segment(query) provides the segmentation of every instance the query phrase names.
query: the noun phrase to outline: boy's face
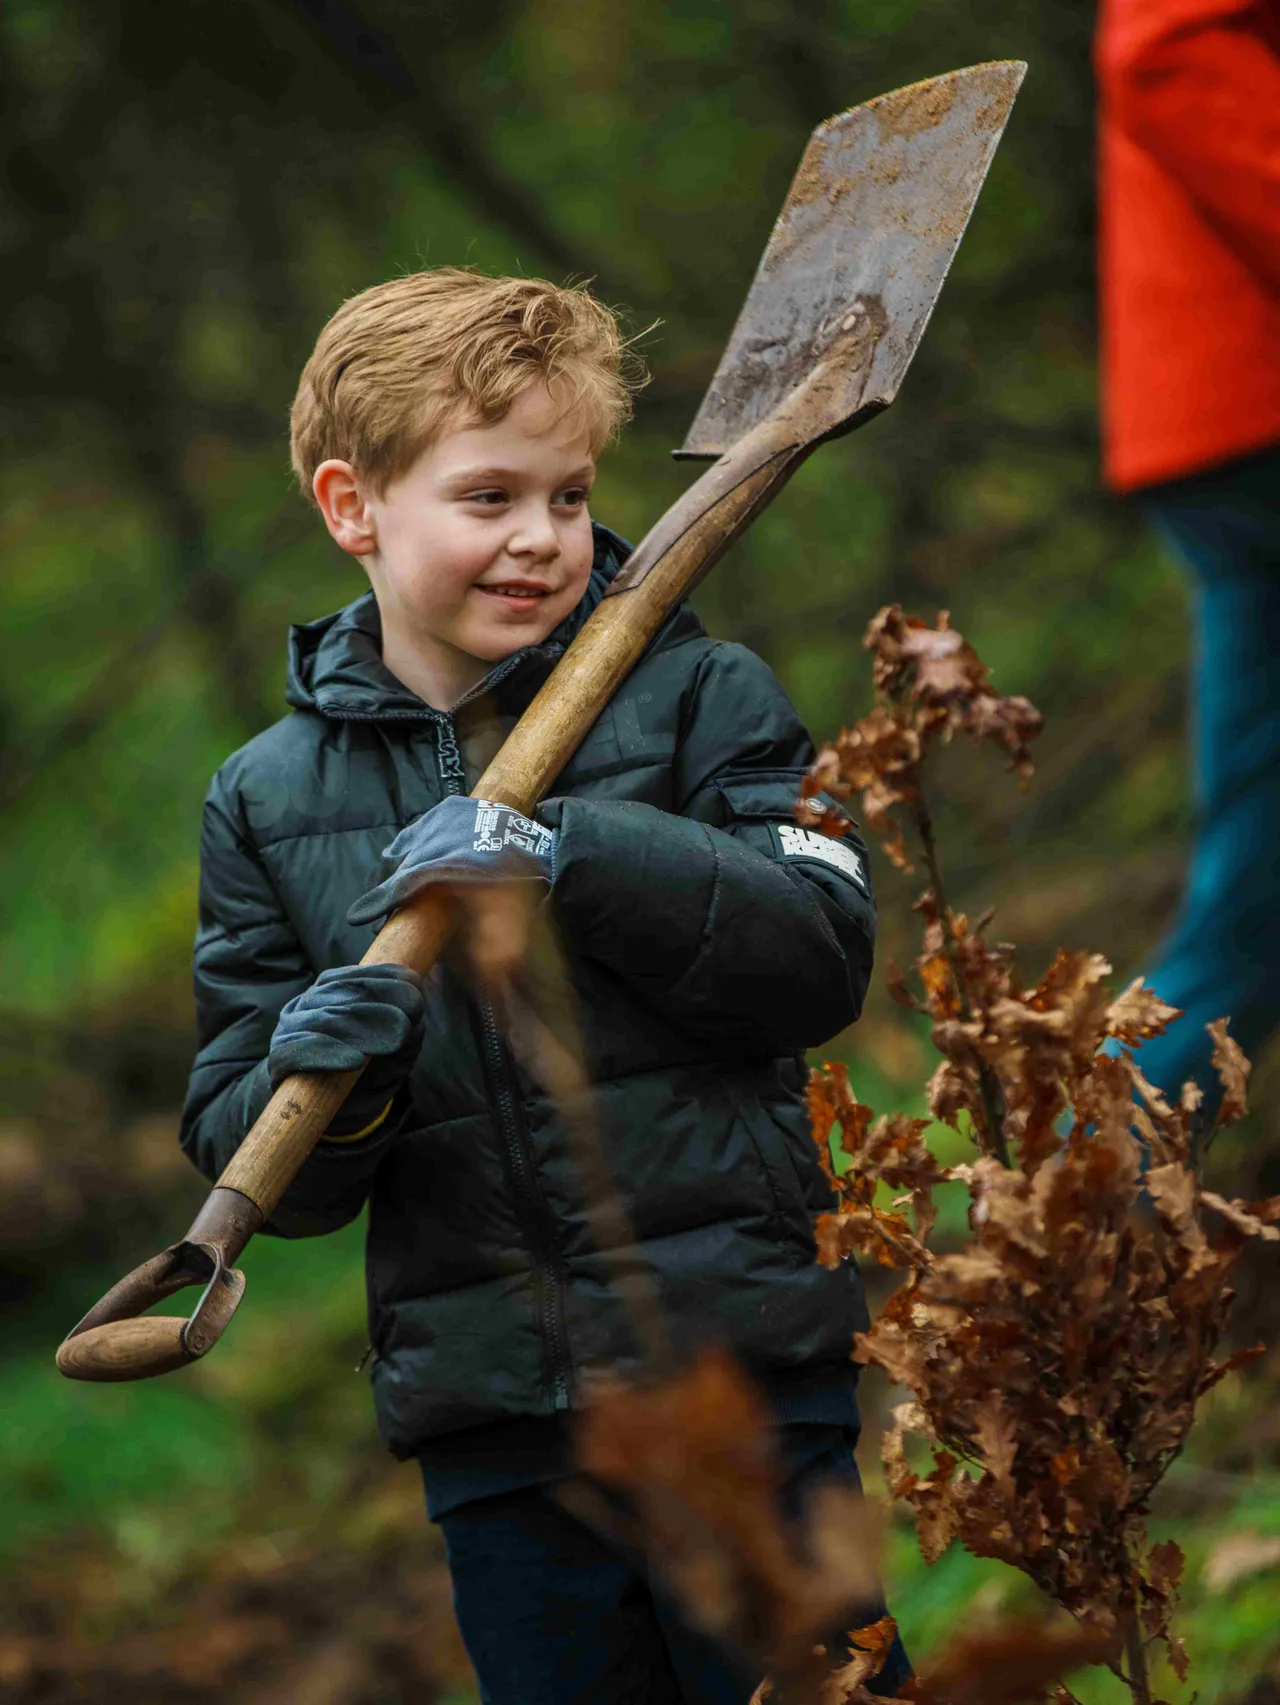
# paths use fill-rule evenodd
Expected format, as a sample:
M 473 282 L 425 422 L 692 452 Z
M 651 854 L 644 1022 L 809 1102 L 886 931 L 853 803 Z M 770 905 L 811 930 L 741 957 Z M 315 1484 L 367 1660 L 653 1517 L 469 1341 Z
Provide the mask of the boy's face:
M 594 555 L 588 501 L 596 470 L 585 428 L 540 385 L 523 394 L 498 424 L 446 430 L 380 497 L 366 493 L 345 462 L 325 462 L 316 474 L 316 495 L 336 541 L 362 558 L 378 598 L 384 633 L 384 653 L 391 668 L 406 647 L 451 677 L 449 690 L 525 646 L 539 643 L 573 610 L 585 591 Z

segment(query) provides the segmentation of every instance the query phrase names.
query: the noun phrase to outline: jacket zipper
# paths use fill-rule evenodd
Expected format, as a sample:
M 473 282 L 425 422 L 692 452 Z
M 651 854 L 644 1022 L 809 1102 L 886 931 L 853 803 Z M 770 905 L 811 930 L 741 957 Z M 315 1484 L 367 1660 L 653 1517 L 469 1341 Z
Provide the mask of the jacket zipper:
M 566 1325 L 565 1273 L 555 1250 L 549 1212 L 539 1186 L 532 1147 L 520 1113 L 511 1062 L 490 1001 L 477 997 L 484 1039 L 484 1059 L 498 1113 L 499 1124 L 523 1225 L 533 1258 L 538 1295 L 540 1323 L 551 1369 L 555 1410 L 566 1410 L 570 1405 L 572 1363 Z M 452 716 L 440 715 L 437 720 L 437 764 L 442 790 L 447 795 L 458 795 L 465 789 L 465 777 Z

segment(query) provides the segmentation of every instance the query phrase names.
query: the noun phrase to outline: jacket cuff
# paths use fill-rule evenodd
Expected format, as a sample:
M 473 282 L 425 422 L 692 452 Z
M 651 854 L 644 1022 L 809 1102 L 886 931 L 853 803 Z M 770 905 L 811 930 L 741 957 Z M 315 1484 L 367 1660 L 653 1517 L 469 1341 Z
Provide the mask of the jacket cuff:
M 391 1110 L 394 1100 L 392 1096 L 375 1117 L 355 1131 L 338 1133 L 331 1128 L 324 1133 L 323 1141 L 333 1144 L 345 1145 L 354 1143 L 370 1136 L 384 1124 Z

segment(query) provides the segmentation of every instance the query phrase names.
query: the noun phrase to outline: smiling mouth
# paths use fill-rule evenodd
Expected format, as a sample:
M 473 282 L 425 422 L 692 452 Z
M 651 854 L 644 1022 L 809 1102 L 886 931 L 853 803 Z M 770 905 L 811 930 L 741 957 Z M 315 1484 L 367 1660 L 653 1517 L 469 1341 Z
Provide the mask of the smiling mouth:
M 515 601 L 531 603 L 544 599 L 551 595 L 552 588 L 531 583 L 507 582 L 490 585 L 484 584 L 478 585 L 476 589 L 489 596 Z

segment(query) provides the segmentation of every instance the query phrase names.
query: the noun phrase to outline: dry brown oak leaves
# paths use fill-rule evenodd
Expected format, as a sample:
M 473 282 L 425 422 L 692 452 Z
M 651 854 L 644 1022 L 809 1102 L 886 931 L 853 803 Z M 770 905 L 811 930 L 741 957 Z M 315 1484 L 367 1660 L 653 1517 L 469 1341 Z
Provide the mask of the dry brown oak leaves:
M 817 756 L 796 816 L 809 826 L 840 833 L 844 814 L 817 797 L 861 795 L 864 818 L 901 868 L 910 868 L 902 819 L 912 823 L 932 885 L 916 905 L 925 923 L 915 989 L 896 977 L 891 992 L 929 1020 L 941 1060 L 927 1087 L 929 1114 L 971 1136 L 979 1153 L 973 1164 L 941 1167 L 924 1141 L 929 1120 L 897 1114 L 878 1118 L 857 1100 L 842 1066 L 813 1073 L 808 1096 L 815 1140 L 840 1204 L 817 1227 L 822 1262 L 856 1252 L 907 1274 L 855 1353 L 911 1390 L 883 1444 L 890 1489 L 912 1505 L 924 1557 L 936 1560 L 952 1541 L 1020 1568 L 1085 1627 L 1115 1638 L 1111 1665 L 1146 1699 L 1148 1647 L 1163 1641 L 1175 1671 L 1185 1679 L 1186 1655 L 1169 1625 L 1184 1560 L 1176 1543 L 1148 1545 L 1143 1524 L 1152 1491 L 1187 1439 L 1199 1398 L 1258 1350 L 1215 1359 L 1231 1300 L 1230 1272 L 1249 1238 L 1279 1238 L 1280 1198 L 1254 1204 L 1225 1200 L 1202 1186 L 1197 1167 L 1212 1132 L 1243 1114 L 1248 1065 L 1222 1020 L 1211 1027 L 1222 1100 L 1211 1126 L 1194 1083 L 1171 1102 L 1143 1078 L 1134 1050 L 1180 1016 L 1138 980 L 1116 996 L 1101 954 L 1062 950 L 1036 985 L 1024 986 L 1011 949 L 948 907 L 920 770 L 929 745 L 958 733 L 1001 746 L 1024 781 L 1041 718 L 1025 699 L 998 696 L 979 657 L 942 616 L 933 628 L 891 606 L 874 619 L 864 641 L 874 655 L 875 708 Z M 967 1188 L 972 1241 L 955 1253 L 936 1255 L 928 1244 L 937 1216 L 931 1192 L 950 1181 Z

